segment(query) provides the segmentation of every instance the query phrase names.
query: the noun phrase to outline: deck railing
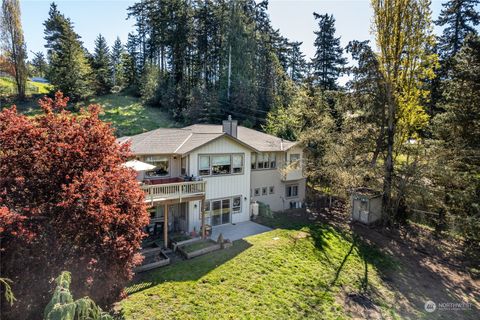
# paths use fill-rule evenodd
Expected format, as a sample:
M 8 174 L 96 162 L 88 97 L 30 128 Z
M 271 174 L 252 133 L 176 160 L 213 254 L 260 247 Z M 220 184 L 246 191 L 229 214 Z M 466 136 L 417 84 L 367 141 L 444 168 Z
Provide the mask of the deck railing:
M 187 182 L 181 182 L 161 184 L 151 185 L 143 185 L 142 188 L 146 194 L 146 201 L 150 201 L 166 199 L 180 199 L 191 196 L 205 193 L 206 187 L 206 181 L 189 181 Z

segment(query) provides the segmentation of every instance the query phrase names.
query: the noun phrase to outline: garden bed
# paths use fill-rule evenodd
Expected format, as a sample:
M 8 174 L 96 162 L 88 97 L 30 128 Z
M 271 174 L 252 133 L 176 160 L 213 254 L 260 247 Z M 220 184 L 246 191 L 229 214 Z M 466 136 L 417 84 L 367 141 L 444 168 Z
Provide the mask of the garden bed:
M 189 243 L 178 246 L 178 250 L 185 258 L 189 259 L 211 252 L 221 249 L 221 244 L 218 243 L 210 239 L 206 239 L 204 240 L 200 239 L 195 241 L 189 241 Z
M 145 257 L 142 265 L 134 269 L 134 272 L 137 273 L 146 271 L 164 266 L 170 264 L 170 260 L 165 254 L 162 250 L 162 248 L 153 248 L 151 249 L 142 250 L 141 254 Z

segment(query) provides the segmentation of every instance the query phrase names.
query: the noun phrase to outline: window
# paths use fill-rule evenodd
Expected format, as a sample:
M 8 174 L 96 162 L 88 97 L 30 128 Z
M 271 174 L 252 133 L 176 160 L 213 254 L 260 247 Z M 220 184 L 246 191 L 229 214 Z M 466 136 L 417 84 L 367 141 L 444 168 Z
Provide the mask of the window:
M 206 220 L 210 216 L 211 206 L 211 202 L 207 200 L 205 201 L 204 202 L 204 208 Z M 202 219 L 202 212 L 200 209 L 199 216 L 200 222 Z
M 270 168 L 276 168 L 276 155 L 275 153 L 271 153 L 270 156 Z
M 263 162 L 264 166 L 263 164 L 264 169 L 266 169 L 270 168 L 269 155 L 269 153 L 264 153 L 263 156 Z
M 186 175 L 187 173 L 187 157 L 183 157 L 182 159 L 181 157 L 181 173 L 182 175 Z
M 260 189 L 259 188 L 255 188 L 254 191 L 254 195 L 256 196 L 260 196 Z
M 199 156 L 199 175 L 201 176 L 210 175 L 210 157 L 208 156 Z
M 211 156 L 211 169 L 212 175 L 217 175 L 230 174 L 231 172 L 231 157 L 228 155 L 221 155 L 219 156 Z
M 235 213 L 239 213 L 241 210 L 241 197 L 235 197 L 233 198 L 232 207 L 232 211 Z
M 169 164 L 170 162 L 168 157 L 162 156 L 150 156 L 145 158 L 145 162 L 155 166 L 155 169 L 146 172 L 145 175 L 148 177 L 161 177 L 168 176 L 169 174 Z
M 257 165 L 258 169 L 263 169 L 264 167 L 264 154 L 262 153 L 258 153 L 257 156 Z
M 267 187 L 262 187 L 262 195 L 267 195 Z
M 294 164 L 292 165 L 294 168 L 298 168 L 299 166 L 300 154 L 290 154 L 290 164 Z
M 199 176 L 217 175 L 236 174 L 243 174 L 244 161 L 243 154 L 234 154 L 232 155 L 199 155 Z
M 274 194 L 274 186 L 270 186 L 269 189 L 269 194 Z
M 237 155 L 232 155 L 232 162 L 233 166 L 232 173 L 236 174 L 244 172 L 243 171 L 243 155 L 235 154 Z
M 272 169 L 276 168 L 276 154 L 274 153 L 252 153 L 252 161 L 251 168 L 254 169 L 267 169 L 272 168 Z
M 286 196 L 287 198 L 292 197 L 297 197 L 298 195 L 298 185 L 290 185 L 286 186 Z

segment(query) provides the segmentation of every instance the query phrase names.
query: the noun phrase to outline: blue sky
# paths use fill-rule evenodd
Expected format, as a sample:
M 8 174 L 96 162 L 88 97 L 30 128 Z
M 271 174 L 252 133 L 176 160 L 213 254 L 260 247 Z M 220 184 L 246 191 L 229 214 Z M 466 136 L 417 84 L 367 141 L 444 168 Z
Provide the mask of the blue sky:
M 301 0 L 269 0 L 269 12 L 272 23 L 275 28 L 279 28 L 282 34 L 291 40 L 298 41 L 303 41 L 302 49 L 309 59 L 315 54 L 313 45 L 314 37 L 313 32 L 316 28 L 316 23 L 313 17 L 313 12 L 334 14 L 336 21 L 337 36 L 341 36 L 342 45 L 346 45 L 350 40 L 374 40 L 370 32 L 372 12 L 369 0 L 311 0 L 307 1 Z M 128 6 L 132 5 L 136 1 L 122 0 L 99 0 L 95 1 L 61 0 L 56 2 L 59 10 L 74 22 L 75 30 L 81 37 L 87 49 L 92 51 L 96 37 L 100 32 L 111 45 L 117 36 L 125 43 L 128 33 L 133 30 L 133 20 L 126 20 Z M 23 25 L 28 51 L 44 51 L 44 45 L 43 22 L 47 19 L 50 1 L 38 0 L 23 0 L 21 4 Z M 442 1 L 432 1 L 433 18 L 436 19 L 440 11 Z

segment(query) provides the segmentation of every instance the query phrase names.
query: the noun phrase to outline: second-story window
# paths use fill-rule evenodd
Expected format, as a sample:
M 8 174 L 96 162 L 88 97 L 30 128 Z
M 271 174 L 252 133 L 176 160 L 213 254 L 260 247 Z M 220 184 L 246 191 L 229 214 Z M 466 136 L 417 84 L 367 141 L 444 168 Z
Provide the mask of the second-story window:
M 273 153 L 252 153 L 252 162 L 251 167 L 253 170 L 258 169 L 275 169 L 277 166 L 276 157 L 276 153 L 271 152 Z
M 208 156 L 199 156 L 199 175 L 202 176 L 210 175 L 210 157 Z
M 293 168 L 298 169 L 299 167 L 300 158 L 300 154 L 290 154 L 290 164 Z
M 199 155 L 199 176 L 219 175 L 238 174 L 243 174 L 244 162 L 244 158 L 242 154 L 230 154 L 225 155 Z
M 228 155 L 222 155 L 220 156 L 211 156 L 211 169 L 212 175 L 219 175 L 230 174 L 231 172 L 231 157 Z
M 232 173 L 238 174 L 243 172 L 243 156 L 238 154 L 234 155 L 232 155 L 232 165 L 233 163 L 232 169 Z
M 169 175 L 169 163 L 170 165 L 169 157 L 163 156 L 149 156 L 145 158 L 145 162 L 153 165 L 156 167 L 154 170 L 148 171 L 144 174 L 148 177 L 164 177 Z

